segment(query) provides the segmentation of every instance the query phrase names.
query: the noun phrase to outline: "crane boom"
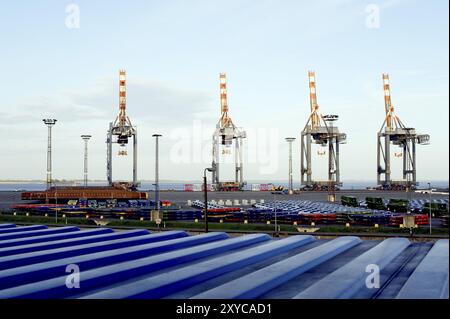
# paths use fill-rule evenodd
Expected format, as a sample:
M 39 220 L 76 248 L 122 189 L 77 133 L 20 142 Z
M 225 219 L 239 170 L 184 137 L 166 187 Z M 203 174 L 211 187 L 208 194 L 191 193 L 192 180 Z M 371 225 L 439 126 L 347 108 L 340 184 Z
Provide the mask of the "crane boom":
M 318 114 L 319 106 L 317 103 L 316 84 L 315 72 L 314 71 L 310 71 L 308 72 L 309 82 L 310 97 L 311 119 L 311 128 L 315 128 L 319 126 L 320 122 L 320 115 Z
M 393 129 L 394 116 L 393 111 L 394 113 L 394 109 L 391 102 L 391 98 L 390 85 L 389 75 L 385 72 L 383 75 L 383 81 L 384 95 L 385 105 L 386 121 L 386 125 L 388 129 Z
M 118 128 L 123 131 L 128 131 L 132 126 L 131 122 L 129 118 L 126 114 L 126 71 L 124 70 L 120 70 L 119 73 L 119 113 L 114 123 L 114 127 Z
M 316 85 L 315 76 L 315 72 L 311 71 L 308 72 L 309 81 L 310 99 L 310 103 L 311 111 L 312 113 L 315 109 L 317 105 Z
M 125 124 L 127 120 L 126 110 L 127 106 L 126 87 L 126 74 L 124 70 L 120 70 L 119 73 L 119 119 L 120 125 L 125 125 Z
M 228 114 L 228 110 L 227 89 L 226 74 L 221 72 L 220 77 L 220 93 L 221 111 L 221 115 L 220 122 L 219 123 L 221 128 L 229 127 L 233 127 L 234 126 L 232 121 Z
M 125 125 L 126 121 L 126 73 L 124 70 L 120 70 L 119 73 L 119 121 L 121 125 Z

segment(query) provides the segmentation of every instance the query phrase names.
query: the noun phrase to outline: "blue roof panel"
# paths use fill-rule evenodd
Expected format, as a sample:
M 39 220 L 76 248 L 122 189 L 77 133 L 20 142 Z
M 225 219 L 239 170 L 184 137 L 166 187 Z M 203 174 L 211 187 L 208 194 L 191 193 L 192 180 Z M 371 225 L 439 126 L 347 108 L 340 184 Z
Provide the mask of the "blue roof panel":
M 397 296 L 400 299 L 449 299 L 449 239 L 437 241 L 409 278 Z
M 0 234 L 0 299 L 9 298 L 45 299 L 50 298 L 172 298 L 184 299 L 191 298 L 252 298 L 256 299 L 289 298 L 434 298 L 448 298 L 449 259 L 448 248 L 448 239 L 431 242 L 410 241 L 404 238 L 391 238 L 383 241 L 364 240 L 349 235 L 332 239 L 322 239 L 307 235 L 296 235 L 280 239 L 263 234 L 255 234 L 232 237 L 222 231 L 192 236 L 183 231 L 167 231 L 152 233 L 146 230 L 113 231 L 107 228 L 84 230 L 74 227 L 47 228 L 43 226 L 37 229 L 10 225 L 1 229 L 13 229 L 17 231 Z M 66 285 L 71 274 L 68 266 L 78 267 L 80 274 L 80 288 L 71 288 Z

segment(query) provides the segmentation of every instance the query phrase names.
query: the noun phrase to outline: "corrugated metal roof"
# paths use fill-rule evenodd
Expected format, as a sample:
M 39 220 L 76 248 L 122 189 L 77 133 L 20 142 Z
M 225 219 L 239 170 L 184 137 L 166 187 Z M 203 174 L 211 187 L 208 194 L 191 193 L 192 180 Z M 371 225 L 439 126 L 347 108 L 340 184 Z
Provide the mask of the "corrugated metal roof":
M 265 234 L 254 234 L 236 237 L 220 232 L 189 236 L 185 231 L 174 231 L 151 233 L 146 230 L 133 230 L 116 232 L 107 228 L 84 230 L 72 226 L 49 229 L 45 226 L 16 227 L 12 224 L 0 224 L 0 298 L 65 298 L 102 299 L 115 298 L 223 299 L 332 298 L 448 298 L 449 258 L 449 240 L 439 240 L 435 243 L 412 242 L 404 238 L 390 238 L 383 241 L 364 241 L 357 237 L 347 236 L 326 240 L 307 235 L 298 235 L 276 240 Z M 77 276 L 70 272 L 77 267 L 80 271 L 80 288 L 72 288 Z M 375 275 L 380 270 L 379 281 Z

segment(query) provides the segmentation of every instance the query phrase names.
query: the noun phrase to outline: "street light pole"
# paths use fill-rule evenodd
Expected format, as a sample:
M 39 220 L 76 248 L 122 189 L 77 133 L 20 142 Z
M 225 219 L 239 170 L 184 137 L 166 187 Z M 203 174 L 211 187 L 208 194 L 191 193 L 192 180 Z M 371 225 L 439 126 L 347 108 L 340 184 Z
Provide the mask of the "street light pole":
M 211 168 L 205 168 L 204 171 L 203 181 L 204 197 L 204 219 L 205 229 L 205 233 L 208 233 L 208 208 L 207 189 L 207 178 L 206 173 L 207 171 L 211 172 L 214 170 Z
M 334 151 L 334 141 L 338 139 L 337 135 L 335 135 L 334 128 L 333 126 L 334 122 L 338 120 L 338 115 L 324 115 L 323 118 L 325 123 L 328 123 L 328 125 L 326 124 L 328 135 L 328 149 L 329 155 L 328 160 L 329 158 L 328 167 L 328 199 L 331 203 L 336 201 L 336 193 L 335 195 L 336 187 L 336 183 L 337 179 L 335 163 L 336 159 L 336 155 Z M 338 145 L 338 143 L 335 144 Z
M 293 183 L 292 164 L 292 142 L 296 141 L 295 140 L 295 138 L 289 137 L 285 139 L 289 144 L 289 175 L 288 179 L 289 183 L 289 190 L 288 188 L 289 194 L 293 194 Z
M 431 194 L 432 192 L 431 183 L 428 183 L 429 189 L 429 228 L 430 236 L 432 233 L 432 218 L 431 201 L 432 199 Z
M 275 226 L 275 232 L 274 237 L 278 237 L 278 230 L 277 215 L 277 209 L 275 209 L 275 224 L 274 222 Z
M 81 137 L 84 141 L 85 142 L 84 149 L 84 187 L 87 187 L 88 185 L 88 142 L 91 137 L 91 135 L 81 135 Z
M 280 236 L 278 234 L 278 227 L 279 229 L 278 224 L 277 215 L 277 211 L 275 208 L 274 217 L 274 235 L 272 236 L 276 237 Z M 274 192 L 273 197 L 273 201 L 275 204 L 276 200 L 276 195 Z
M 58 221 L 58 211 L 57 196 L 57 186 L 56 183 L 54 187 L 55 191 L 55 222 L 57 225 Z
M 159 190 L 159 137 L 163 136 L 159 134 L 154 134 L 153 137 L 155 137 L 155 186 L 155 195 L 156 209 L 158 212 L 158 216 L 159 214 L 160 209 Z

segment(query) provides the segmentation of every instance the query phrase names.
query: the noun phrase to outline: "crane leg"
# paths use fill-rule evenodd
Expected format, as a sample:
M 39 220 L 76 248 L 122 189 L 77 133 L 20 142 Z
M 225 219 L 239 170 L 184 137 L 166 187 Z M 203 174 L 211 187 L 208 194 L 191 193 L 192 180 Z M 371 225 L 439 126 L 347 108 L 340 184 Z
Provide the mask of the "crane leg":
M 112 186 L 113 182 L 112 181 L 112 130 L 113 124 L 111 121 L 107 135 L 107 177 L 109 186 Z
M 239 183 L 239 168 L 240 170 L 239 161 L 239 141 L 238 137 L 235 141 L 235 183 Z
M 304 162 L 305 156 L 305 152 L 304 154 L 305 149 L 305 145 L 304 140 L 305 136 L 302 132 L 301 137 L 301 151 L 300 149 L 301 155 L 301 165 L 300 169 L 301 177 L 301 185 L 304 185 L 305 179 L 304 181 L 305 167 Z
M 413 181 L 412 179 L 413 185 L 415 185 L 417 181 L 416 176 L 416 142 L 413 138 L 412 143 L 412 163 Z
M 406 141 L 404 145 L 403 143 L 403 179 L 407 179 L 408 172 L 408 168 L 409 154 L 408 149 L 406 143 L 409 143 Z
M 241 138 L 236 139 L 236 141 L 238 143 L 237 150 L 238 152 L 236 160 L 237 160 L 238 164 L 238 171 L 235 173 L 239 174 L 236 176 L 236 181 L 239 183 L 240 187 L 243 185 L 243 180 L 244 182 L 243 175 L 243 139 Z
M 334 162 L 333 153 L 333 140 L 331 137 L 328 141 L 328 149 L 329 147 L 328 154 L 328 178 L 329 182 L 332 182 L 333 180 L 333 160 Z
M 336 139 L 336 144 L 335 149 L 336 147 L 335 156 L 335 160 L 336 166 L 335 170 L 336 182 L 339 186 L 340 182 L 340 162 L 339 157 L 340 153 L 339 146 L 339 141 L 340 140 Z
M 137 130 L 133 136 L 133 186 L 137 186 Z
M 390 138 L 389 134 L 386 134 L 385 137 L 385 184 L 391 184 L 391 174 L 390 155 Z
M 306 134 L 306 149 L 307 173 L 307 185 L 311 185 L 312 181 L 312 172 L 311 153 L 311 134 L 307 133 L 309 134 Z

